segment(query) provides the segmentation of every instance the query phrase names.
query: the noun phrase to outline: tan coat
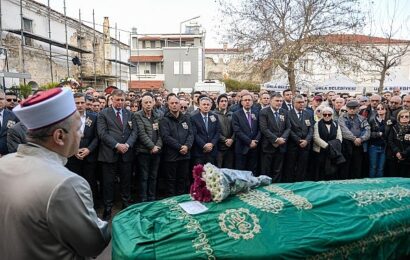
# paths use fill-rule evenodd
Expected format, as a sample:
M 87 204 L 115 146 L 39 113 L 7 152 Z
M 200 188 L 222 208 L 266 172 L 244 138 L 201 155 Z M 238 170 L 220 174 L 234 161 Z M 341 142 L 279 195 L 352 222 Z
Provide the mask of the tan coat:
M 99 255 L 109 242 L 110 234 L 107 223 L 99 220 L 93 208 L 93 203 L 89 185 L 84 179 L 64 168 L 67 159 L 43 147 L 32 144 L 23 144 L 18 147 L 17 153 L 10 154 L 0 159 L 0 232 L 1 236 L 0 243 L 1 259 L 81 259 Z

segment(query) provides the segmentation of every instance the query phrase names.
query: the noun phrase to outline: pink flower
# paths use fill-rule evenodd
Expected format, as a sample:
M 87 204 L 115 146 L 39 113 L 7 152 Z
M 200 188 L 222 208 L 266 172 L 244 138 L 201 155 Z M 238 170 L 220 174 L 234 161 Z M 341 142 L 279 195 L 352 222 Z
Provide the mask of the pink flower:
M 212 198 L 211 193 L 206 187 L 206 182 L 199 178 L 195 178 L 193 183 L 190 188 L 190 194 L 194 200 L 196 200 L 202 202 L 207 202 L 211 201 Z
M 193 177 L 194 179 L 201 178 L 202 178 L 202 174 L 204 170 L 204 169 L 203 165 L 199 164 L 198 164 L 194 166 L 193 169 L 192 174 L 193 172 Z

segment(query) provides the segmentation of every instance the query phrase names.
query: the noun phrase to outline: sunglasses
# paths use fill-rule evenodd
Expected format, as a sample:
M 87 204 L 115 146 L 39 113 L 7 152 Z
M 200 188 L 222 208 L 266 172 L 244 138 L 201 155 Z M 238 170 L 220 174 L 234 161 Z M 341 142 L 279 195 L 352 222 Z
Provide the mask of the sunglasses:
M 14 101 L 12 102 L 17 102 L 17 99 L 5 99 L 9 102 Z
M 375 110 L 386 110 L 383 108 L 378 108 Z
M 409 118 L 409 116 L 407 115 L 404 115 L 400 116 L 400 118 Z
M 332 117 L 332 114 L 323 114 L 323 117 Z
M 181 109 L 187 109 L 189 107 L 185 106 L 181 106 Z
M 348 111 L 346 110 L 342 110 L 340 111 L 346 113 Z

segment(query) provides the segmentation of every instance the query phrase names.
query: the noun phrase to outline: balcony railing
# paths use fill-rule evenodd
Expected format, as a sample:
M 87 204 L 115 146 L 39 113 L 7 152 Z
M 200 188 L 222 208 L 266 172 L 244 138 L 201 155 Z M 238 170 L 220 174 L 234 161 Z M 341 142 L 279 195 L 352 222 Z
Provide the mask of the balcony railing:
M 132 74 L 131 76 L 131 80 L 159 80 L 164 81 L 165 77 L 164 74 Z

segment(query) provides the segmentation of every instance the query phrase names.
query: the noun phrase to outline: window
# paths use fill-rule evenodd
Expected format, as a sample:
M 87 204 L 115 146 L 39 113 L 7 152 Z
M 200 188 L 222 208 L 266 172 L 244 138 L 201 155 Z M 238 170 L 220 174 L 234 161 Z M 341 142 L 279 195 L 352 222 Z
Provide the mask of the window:
M 174 75 L 180 74 L 179 69 L 179 62 L 178 61 L 174 61 Z
M 191 74 L 191 62 L 189 61 L 184 61 L 183 64 L 183 74 L 187 75 Z
M 145 41 L 145 48 L 151 48 L 151 41 Z
M 27 32 L 33 32 L 32 22 L 34 22 L 31 19 L 23 18 L 23 30 Z M 33 42 L 32 38 L 24 37 L 24 44 L 26 45 L 33 46 Z
M 134 37 L 133 39 L 132 37 L 132 47 L 133 49 L 137 49 L 138 47 L 138 39 Z

